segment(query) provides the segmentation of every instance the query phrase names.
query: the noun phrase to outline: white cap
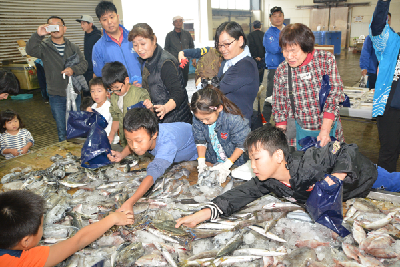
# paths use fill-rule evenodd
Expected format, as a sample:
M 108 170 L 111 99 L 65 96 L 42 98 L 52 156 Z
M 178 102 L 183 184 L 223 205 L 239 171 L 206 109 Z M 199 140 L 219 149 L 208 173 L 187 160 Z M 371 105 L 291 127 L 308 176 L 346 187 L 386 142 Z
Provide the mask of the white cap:
M 173 16 L 173 21 L 180 19 L 184 20 L 183 19 L 183 17 L 181 16 L 175 16 L 174 18 Z
M 89 23 L 93 23 L 93 18 L 89 15 L 82 15 L 80 19 L 76 19 L 77 23 L 78 22 L 84 21 Z

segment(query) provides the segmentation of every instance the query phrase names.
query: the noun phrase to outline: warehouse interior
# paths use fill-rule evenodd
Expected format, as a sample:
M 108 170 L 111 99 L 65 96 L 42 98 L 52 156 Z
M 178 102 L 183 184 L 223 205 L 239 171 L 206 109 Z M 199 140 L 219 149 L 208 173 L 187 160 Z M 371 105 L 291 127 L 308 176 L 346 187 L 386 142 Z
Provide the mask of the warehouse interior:
M 333 1 L 329 4 L 323 3 L 316 3 L 312 0 L 228 0 L 172 0 L 168 1 L 152 0 L 145 3 L 134 0 L 115 0 L 121 23 L 128 29 L 138 22 L 146 22 L 154 28 L 159 45 L 164 46 L 164 38 L 168 32 L 172 30 L 172 17 L 178 15 L 184 16 L 184 27 L 191 32 L 196 47 L 213 46 L 213 35 L 217 26 L 225 21 L 238 21 L 247 35 L 251 30 L 251 25 L 256 20 L 262 21 L 262 30 L 266 31 L 270 26 L 269 11 L 273 6 L 281 6 L 284 13 L 286 23 L 302 23 L 310 27 L 314 31 L 325 31 L 340 32 L 340 49 L 335 43 L 335 55 L 339 72 L 345 87 L 357 86 L 361 76 L 361 71 L 359 65 L 360 50 L 363 42 L 358 37 L 368 35 L 368 26 L 376 5 L 375 1 L 350 0 L 344 1 Z M 18 110 L 27 127 L 35 138 L 36 143 L 32 150 L 34 151 L 57 142 L 57 137 L 55 123 L 52 117 L 49 104 L 42 100 L 35 74 L 35 67 L 29 67 L 26 56 L 22 55 L 19 50 L 18 40 L 28 41 L 31 34 L 51 15 L 57 15 L 63 17 L 68 28 L 66 36 L 83 50 L 83 39 L 84 33 L 75 19 L 79 18 L 82 14 L 88 14 L 94 18 L 94 26 L 101 27 L 94 10 L 99 0 L 77 1 L 52 1 L 38 0 L 33 2 L 21 0 L 17 1 L 1 0 L 0 23 L 2 25 L 0 39 L 0 68 L 11 69 L 15 65 L 23 93 L 34 95 L 32 99 L 24 100 L 16 100 L 10 99 L 0 101 L 0 110 L 9 109 Z M 379 143 L 375 119 L 349 116 L 342 116 L 345 140 L 349 143 L 355 143 L 360 147 L 360 151 L 376 163 L 378 155 Z M 400 30 L 400 1 L 392 1 L 390 9 L 392 16 L 392 27 L 396 32 Z M 189 96 L 195 91 L 192 73 L 187 89 Z

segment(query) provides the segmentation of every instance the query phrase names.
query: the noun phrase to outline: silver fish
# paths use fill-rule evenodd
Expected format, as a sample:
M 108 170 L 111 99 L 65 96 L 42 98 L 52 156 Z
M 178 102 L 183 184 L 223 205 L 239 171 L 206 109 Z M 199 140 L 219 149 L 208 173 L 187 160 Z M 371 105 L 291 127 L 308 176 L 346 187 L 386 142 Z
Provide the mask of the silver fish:
M 287 254 L 286 252 L 270 251 L 262 249 L 256 248 L 247 248 L 243 249 L 235 250 L 235 253 L 238 253 L 247 255 L 264 256 L 262 257 L 275 256 L 282 256 Z
M 235 227 L 235 225 L 231 225 L 218 223 L 203 223 L 196 226 L 196 228 L 201 229 L 216 229 L 229 230 Z
M 170 253 L 164 247 L 164 246 L 159 243 L 155 242 L 154 244 L 158 250 L 159 250 L 170 265 L 174 267 L 178 267 L 176 263 Z
M 353 236 L 357 243 L 360 244 L 361 244 L 364 239 L 366 239 L 366 234 L 364 230 L 358 221 L 354 221 L 352 229 Z
M 230 266 L 233 264 L 247 262 L 251 262 L 255 260 L 262 259 L 262 257 L 260 256 L 224 256 L 213 261 L 213 266 Z
M 238 246 L 240 246 L 243 240 L 243 235 L 245 231 L 243 230 L 241 230 L 241 231 L 231 238 L 231 240 L 223 247 L 218 251 L 217 256 L 217 257 L 221 257 L 226 255 L 230 253 L 235 250 Z
M 270 239 L 280 242 L 287 242 L 287 241 L 269 232 L 265 232 L 262 228 L 254 226 L 249 226 L 249 228 L 258 233 Z
M 137 259 L 141 257 L 144 253 L 144 249 L 141 242 L 136 242 L 132 243 L 128 242 L 125 242 L 118 247 L 117 252 L 118 252 L 115 260 L 116 261 L 111 263 L 113 267 L 119 265 L 124 266 L 130 266 L 134 264 Z
M 367 229 L 376 229 L 384 227 L 386 225 L 391 222 L 394 217 L 397 213 L 397 211 L 389 213 L 384 219 L 378 220 L 374 222 L 369 223 L 365 223 L 361 224 L 361 226 Z
M 154 235 L 163 239 L 170 242 L 178 244 L 180 243 L 176 240 L 168 236 L 157 230 L 152 228 L 150 228 L 146 229 L 146 230 Z

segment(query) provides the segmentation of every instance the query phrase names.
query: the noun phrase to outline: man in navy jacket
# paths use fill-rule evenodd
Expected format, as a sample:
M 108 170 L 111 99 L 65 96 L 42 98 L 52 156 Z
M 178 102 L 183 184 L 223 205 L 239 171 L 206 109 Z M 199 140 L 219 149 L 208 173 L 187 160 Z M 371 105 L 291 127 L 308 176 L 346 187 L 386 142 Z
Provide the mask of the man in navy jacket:
M 377 69 L 378 63 L 374 48 L 373 47 L 372 42 L 369 36 L 369 34 L 365 39 L 361 53 L 360 60 L 360 67 L 362 71 L 361 72 L 362 76 L 368 75 L 369 90 L 370 89 L 374 89 L 377 76 Z
M 271 26 L 266 32 L 264 36 L 263 43 L 266 52 L 265 55 L 265 62 L 268 70 L 267 83 L 267 93 L 266 98 L 272 96 L 273 91 L 274 77 L 276 69 L 279 65 L 284 59 L 281 49 L 279 45 L 279 35 L 281 31 L 285 26 L 283 23 L 284 19 L 284 15 L 281 7 L 274 6 L 270 11 L 270 16 Z M 265 101 L 263 111 L 263 115 L 266 121 L 269 122 L 272 112 L 272 108 L 271 103 Z

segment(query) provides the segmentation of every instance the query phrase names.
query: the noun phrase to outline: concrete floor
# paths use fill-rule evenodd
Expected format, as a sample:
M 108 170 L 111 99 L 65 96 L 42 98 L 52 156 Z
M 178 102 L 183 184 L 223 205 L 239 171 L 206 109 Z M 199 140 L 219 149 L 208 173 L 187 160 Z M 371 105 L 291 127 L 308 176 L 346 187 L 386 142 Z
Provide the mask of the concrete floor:
M 35 145 L 31 150 L 36 150 L 54 143 L 58 142 L 55 122 L 52 116 L 49 104 L 44 102 L 41 97 L 40 90 L 31 90 L 26 93 L 33 93 L 33 98 L 28 100 L 13 100 L 9 99 L 0 101 L 0 110 L 9 109 L 13 109 L 19 113 L 28 130 L 31 132 L 35 140 Z M 354 143 L 358 144 L 360 151 L 377 164 L 379 148 L 379 144 L 377 126 L 375 120 L 371 120 L 349 117 L 342 117 L 342 122 L 346 143 Z M 345 86 L 354 86 L 360 78 L 359 58 L 359 54 L 345 53 L 343 50 L 341 55 L 336 57 L 339 72 Z M 190 98 L 195 90 L 194 85 L 194 77 L 191 78 L 188 84 L 188 93 Z M 396 170 L 400 171 L 400 164 Z

